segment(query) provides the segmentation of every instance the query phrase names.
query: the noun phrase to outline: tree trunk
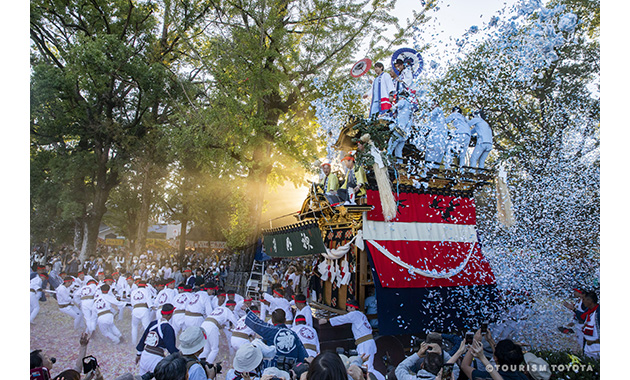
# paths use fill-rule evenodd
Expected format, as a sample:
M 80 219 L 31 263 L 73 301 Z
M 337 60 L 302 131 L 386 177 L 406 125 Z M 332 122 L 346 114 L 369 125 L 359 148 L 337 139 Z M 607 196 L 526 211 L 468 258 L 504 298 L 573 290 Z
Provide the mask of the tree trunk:
M 183 217 L 181 221 L 180 219 L 181 225 L 181 229 L 179 245 L 179 249 L 178 251 L 180 255 L 183 255 L 185 251 L 186 246 L 187 230 L 188 219 L 187 217 Z M 187 211 L 187 207 L 185 205 L 183 208 L 184 212 L 184 216 L 185 215 Z
M 152 202 L 153 184 L 150 174 L 151 168 L 151 164 L 146 164 L 143 169 L 143 178 L 141 192 L 141 205 L 138 217 L 138 222 L 137 235 L 134 246 L 134 252 L 140 255 L 144 253 L 146 248 L 146 241 L 148 230 L 148 225 L 150 210 Z
M 86 258 L 92 255 L 96 255 L 96 251 L 99 229 L 102 218 L 106 211 L 106 203 L 109 197 L 110 191 L 119 183 L 118 172 L 114 169 L 110 168 L 108 164 L 110 151 L 109 147 L 105 147 L 96 141 L 95 152 L 97 161 L 96 180 L 94 186 L 94 192 L 92 206 L 87 212 L 85 218 L 85 229 L 80 257 L 81 262 L 85 262 Z

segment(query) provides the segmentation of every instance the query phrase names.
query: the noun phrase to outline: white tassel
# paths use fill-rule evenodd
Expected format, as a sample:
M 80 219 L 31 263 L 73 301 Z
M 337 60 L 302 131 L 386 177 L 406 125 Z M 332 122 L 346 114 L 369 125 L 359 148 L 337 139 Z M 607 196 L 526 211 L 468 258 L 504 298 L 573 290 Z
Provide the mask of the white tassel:
M 368 145 L 370 149 L 370 153 L 374 158 L 373 169 L 379 192 L 383 214 L 386 221 L 390 221 L 396 217 L 397 209 L 396 202 L 393 194 L 391 181 L 390 181 L 387 169 L 383 162 L 379 152 L 370 138 L 370 134 L 365 134 L 361 136 L 361 140 L 364 144 Z
M 496 184 L 497 210 L 497 217 L 499 221 L 503 224 L 508 227 L 514 225 L 515 221 L 512 209 L 512 204 L 508 188 L 506 182 L 506 175 L 505 171 L 501 168 L 497 177 Z

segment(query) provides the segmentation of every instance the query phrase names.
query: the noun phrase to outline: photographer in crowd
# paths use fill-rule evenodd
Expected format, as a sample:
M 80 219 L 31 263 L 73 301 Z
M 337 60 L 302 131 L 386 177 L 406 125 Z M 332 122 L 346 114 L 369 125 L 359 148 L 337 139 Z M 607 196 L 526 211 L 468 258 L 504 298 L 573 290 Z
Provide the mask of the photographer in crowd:
M 179 349 L 183 357 L 186 361 L 186 365 L 188 376 L 188 380 L 203 380 L 214 379 L 219 371 L 220 373 L 220 368 L 199 359 L 199 356 L 203 350 L 207 339 L 204 331 L 201 327 L 191 326 L 184 330 L 179 337 L 180 343 Z
M 467 347 L 464 341 L 460 342 L 459 348 L 451 355 L 443 349 L 443 341 L 442 336 L 438 333 L 429 333 L 417 352 L 407 358 L 399 364 L 395 371 L 396 378 L 399 380 L 408 380 L 423 379 L 432 380 L 438 378 L 444 380 L 452 380 L 443 372 L 448 371 L 452 373 L 451 378 L 456 380 L 459 376 L 459 367 L 456 362 L 466 350 Z
M 481 339 L 482 341 L 481 329 L 474 334 L 472 347 L 466 354 L 461 364 L 461 369 L 469 379 L 497 379 L 496 372 L 505 380 L 529 380 L 525 374 L 518 370 L 520 365 L 524 363 L 524 355 L 521 347 L 509 339 L 505 339 L 498 342 L 494 347 L 493 359 L 497 366 L 498 372 L 492 367 L 483 353 Z M 491 369 L 493 371 L 481 370 L 471 367 L 473 356 L 481 360 L 486 369 Z

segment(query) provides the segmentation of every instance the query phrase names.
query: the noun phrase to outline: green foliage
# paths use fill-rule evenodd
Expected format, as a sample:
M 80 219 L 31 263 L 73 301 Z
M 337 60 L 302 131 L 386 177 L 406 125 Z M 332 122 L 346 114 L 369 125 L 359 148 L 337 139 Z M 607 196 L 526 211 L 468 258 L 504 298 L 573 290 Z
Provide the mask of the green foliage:
M 551 380 L 559 379 L 574 380 L 588 380 L 600 378 L 600 361 L 595 359 L 589 358 L 582 354 L 577 354 L 566 351 L 534 351 L 533 354 L 543 359 L 549 364 L 551 368 L 556 368 L 557 370 L 552 372 Z

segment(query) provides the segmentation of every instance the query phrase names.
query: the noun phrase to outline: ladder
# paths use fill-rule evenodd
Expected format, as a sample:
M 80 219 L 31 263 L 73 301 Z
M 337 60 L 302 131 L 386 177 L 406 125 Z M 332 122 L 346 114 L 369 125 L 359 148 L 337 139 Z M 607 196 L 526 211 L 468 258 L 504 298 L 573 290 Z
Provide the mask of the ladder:
M 251 298 L 257 301 L 259 300 L 259 292 L 261 288 L 265 268 L 264 267 L 264 262 L 260 261 L 254 260 L 252 266 L 249 279 L 246 285 L 246 298 Z

